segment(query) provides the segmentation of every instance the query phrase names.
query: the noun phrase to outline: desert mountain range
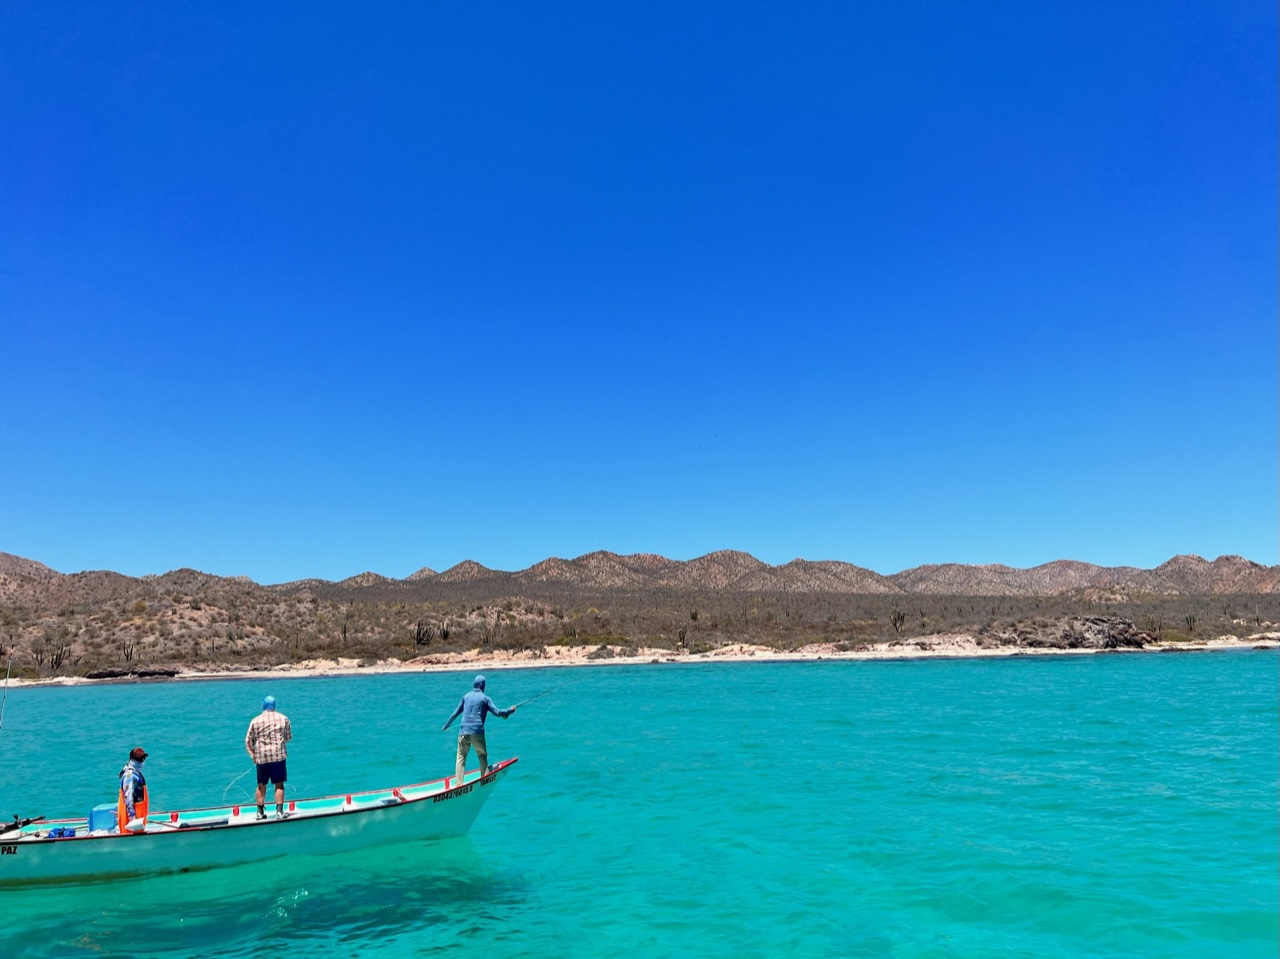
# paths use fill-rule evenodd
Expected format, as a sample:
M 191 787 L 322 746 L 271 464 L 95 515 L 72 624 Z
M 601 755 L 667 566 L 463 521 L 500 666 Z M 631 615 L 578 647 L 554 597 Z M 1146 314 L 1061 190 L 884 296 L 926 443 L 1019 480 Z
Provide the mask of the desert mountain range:
M 1280 566 L 1265 566 L 1237 556 L 1221 556 L 1211 561 L 1195 555 L 1179 555 L 1153 569 L 1102 566 L 1073 560 L 1060 560 L 1023 570 L 1003 565 L 936 564 L 919 566 L 887 576 L 843 561 L 798 559 L 774 567 L 744 552 L 724 550 L 683 562 L 652 554 L 620 555 L 602 550 L 571 559 L 549 558 L 517 572 L 493 570 L 469 559 L 439 573 L 426 567 L 401 580 L 366 572 L 338 582 L 310 579 L 259 587 L 283 593 L 306 591 L 318 594 L 401 591 L 416 592 L 436 586 L 475 586 L 494 591 L 639 591 L 664 590 L 696 592 L 773 593 L 908 594 L 974 596 L 1051 596 L 1099 591 L 1113 594 L 1162 596 L 1280 593 Z M 0 552 L 0 601 L 15 601 L 34 590 L 62 595 L 127 591 L 138 579 L 107 571 L 62 574 L 36 561 Z M 247 577 L 210 577 L 228 585 L 259 586 Z M 185 569 L 158 577 L 142 577 L 142 581 L 194 573 Z

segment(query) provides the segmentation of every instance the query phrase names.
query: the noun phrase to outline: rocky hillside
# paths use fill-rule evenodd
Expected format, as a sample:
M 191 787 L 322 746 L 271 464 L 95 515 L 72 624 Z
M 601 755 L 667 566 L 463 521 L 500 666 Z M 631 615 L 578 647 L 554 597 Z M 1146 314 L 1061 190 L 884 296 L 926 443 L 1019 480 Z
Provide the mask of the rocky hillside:
M 594 590 L 664 590 L 784 593 L 909 594 L 968 596 L 1057 596 L 1088 589 L 1102 589 L 1120 597 L 1146 594 L 1171 596 L 1270 593 L 1280 591 L 1280 566 L 1268 567 L 1233 555 L 1209 561 L 1194 555 L 1177 556 L 1151 571 L 1130 567 L 1105 567 L 1079 561 L 1061 560 L 1023 570 L 1001 565 L 929 564 L 886 575 L 842 561 L 798 559 L 773 567 L 742 551 L 717 551 L 685 562 L 648 554 L 621 555 L 599 550 L 574 559 L 549 558 L 518 572 L 497 571 L 468 560 L 439 573 L 424 567 L 402 581 L 367 573 L 342 581 L 341 586 L 378 585 L 406 582 L 422 584 L 523 584 Z M 304 584 L 290 583 L 272 588 L 289 589 Z
M 1131 567 L 1107 567 L 1064 559 L 1024 570 L 1001 565 L 928 564 L 886 575 L 842 561 L 798 559 L 773 567 L 742 551 L 718 551 L 684 562 L 650 554 L 620 555 L 601 550 L 572 559 L 549 558 L 517 572 L 498 571 L 468 559 L 440 573 L 424 566 L 403 580 L 366 571 L 337 582 L 310 579 L 261 587 L 242 577 L 227 581 L 286 594 L 305 590 L 334 593 L 373 592 L 439 585 L 483 585 L 503 589 L 554 587 L 561 591 L 652 591 L 768 593 L 829 593 L 859 595 L 914 595 L 984 597 L 1046 597 L 1101 590 L 1118 599 L 1139 596 L 1199 596 L 1280 593 L 1280 566 L 1265 566 L 1237 556 L 1221 556 L 1211 562 L 1195 555 L 1179 555 L 1150 571 Z M 37 593 L 50 604 L 109 597 L 129 589 L 133 579 L 106 570 L 63 575 L 36 561 L 0 552 L 0 603 Z M 174 577 L 206 576 L 186 569 L 143 579 L 160 583 Z
M 553 557 L 518 572 L 492 570 L 470 560 L 438 573 L 426 567 L 401 580 L 367 571 L 337 582 L 315 579 L 272 585 L 185 569 L 136 578 L 105 570 L 62 574 L 36 561 L 0 553 L 0 654 L 12 655 L 18 676 L 107 675 L 193 665 L 243 669 L 332 655 L 372 660 L 478 648 L 532 653 L 564 645 L 707 650 L 741 642 L 793 650 L 813 643 L 868 644 L 966 632 L 1017 644 L 1077 643 L 1077 622 L 1124 621 L 1125 629 L 1175 642 L 1225 635 L 1245 637 L 1273 628 L 1280 616 L 1277 570 L 1234 557 L 1178 556 L 1153 570 L 1103 567 L 1065 560 L 1022 571 L 1004 566 L 928 565 L 888 576 L 844 562 L 797 560 L 773 567 L 744 552 L 721 551 L 684 562 L 649 554 L 624 556 L 602 551 L 567 560 Z M 1078 642 L 1113 641 L 1119 626 L 1104 636 L 1090 633 Z

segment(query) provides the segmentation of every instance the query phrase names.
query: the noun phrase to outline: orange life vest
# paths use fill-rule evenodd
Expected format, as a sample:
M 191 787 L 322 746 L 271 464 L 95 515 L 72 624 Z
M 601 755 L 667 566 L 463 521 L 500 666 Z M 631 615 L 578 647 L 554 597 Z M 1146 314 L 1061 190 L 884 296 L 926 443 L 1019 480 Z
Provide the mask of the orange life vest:
M 133 790 L 133 800 L 135 812 L 135 817 L 145 820 L 148 814 L 149 800 L 145 779 L 141 771 L 137 769 Z M 118 791 L 117 819 L 119 832 L 124 835 L 129 832 L 126 827 L 129 820 L 123 783 Z M 120 774 L 122 779 L 126 770 L 122 769 Z

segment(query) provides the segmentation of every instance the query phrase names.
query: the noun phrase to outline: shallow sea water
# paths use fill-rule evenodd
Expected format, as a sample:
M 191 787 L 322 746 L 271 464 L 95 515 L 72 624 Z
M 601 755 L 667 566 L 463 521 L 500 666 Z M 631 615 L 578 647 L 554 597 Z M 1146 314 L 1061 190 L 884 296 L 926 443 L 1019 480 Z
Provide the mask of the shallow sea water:
M 570 679 L 505 722 L 489 720 L 494 757 L 520 756 L 467 837 L 437 844 L 412 841 L 341 857 L 293 857 L 204 873 L 64 887 L 0 890 L 0 957 L 202 956 L 431 957 L 477 947 L 499 956 L 1106 957 L 1275 957 L 1278 947 L 1280 669 L 1274 651 L 1026 657 L 994 660 L 657 665 L 491 672 L 488 691 L 503 706 Z M 79 815 L 112 798 L 113 777 L 130 745 L 144 744 L 154 808 L 206 805 L 245 797 L 243 730 L 269 691 L 292 720 L 291 797 L 435 779 L 451 769 L 454 737 L 437 730 L 471 680 L 471 673 L 10 689 L 0 741 L 0 815 Z

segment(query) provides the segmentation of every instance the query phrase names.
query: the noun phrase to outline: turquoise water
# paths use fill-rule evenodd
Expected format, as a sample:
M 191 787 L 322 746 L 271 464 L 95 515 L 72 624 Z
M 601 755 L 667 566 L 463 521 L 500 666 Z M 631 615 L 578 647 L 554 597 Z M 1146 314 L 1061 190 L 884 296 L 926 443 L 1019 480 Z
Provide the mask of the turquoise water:
M 521 762 L 496 789 L 468 837 L 443 843 L 408 843 L 344 857 L 297 857 L 205 873 L 71 887 L 0 891 L 0 956 L 149 956 L 440 956 L 475 947 L 500 956 L 1064 957 L 1275 957 L 1278 946 L 1278 663 L 1274 651 L 942 661 L 632 666 L 490 673 L 489 690 L 501 706 L 572 679 L 489 731 L 495 756 L 519 755 Z M 163 809 L 244 797 L 231 779 L 249 766 L 240 742 L 262 694 L 272 692 L 295 725 L 289 768 L 299 796 L 377 787 L 441 776 L 451 767 L 453 739 L 437 730 L 469 683 L 470 674 L 413 675 L 10 690 L 0 741 L 0 814 L 70 815 L 112 798 L 112 778 L 130 745 L 145 744 L 154 804 Z

